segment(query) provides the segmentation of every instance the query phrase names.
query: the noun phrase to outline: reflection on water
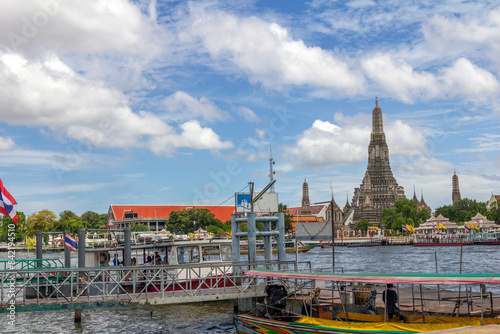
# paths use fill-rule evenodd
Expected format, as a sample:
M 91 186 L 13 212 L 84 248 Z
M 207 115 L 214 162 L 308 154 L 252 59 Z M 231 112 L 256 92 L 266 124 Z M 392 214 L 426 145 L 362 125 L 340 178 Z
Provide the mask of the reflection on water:
M 165 333 L 236 333 L 232 324 L 232 301 L 170 306 L 151 306 L 124 308 L 83 310 L 82 325 L 77 327 L 73 324 L 74 311 L 59 311 L 24 313 L 17 313 L 15 329 L 7 327 L 7 319 L 5 314 L 0 314 L 0 332 L 5 333 Z M 388 246 L 384 247 L 335 247 L 337 271 L 342 267 L 346 273 L 401 273 L 405 272 L 426 273 L 435 273 L 435 251 L 438 259 L 438 272 L 443 273 L 458 273 L 460 269 L 460 247 L 433 247 Z M 500 260 L 500 246 L 463 246 L 463 254 L 462 273 L 498 273 L 498 264 Z M 332 258 L 332 250 L 317 247 L 306 253 L 299 254 L 299 261 L 311 261 L 314 268 L 331 268 Z M 63 254 L 47 254 L 47 258 L 63 258 Z M 287 254 L 287 260 L 295 261 L 295 254 Z M 26 258 L 27 254 L 18 251 L 17 258 Z M 0 253 L 0 257 L 6 258 L 7 253 Z M 493 286 L 488 290 L 497 292 Z M 76 266 L 76 256 L 72 261 Z

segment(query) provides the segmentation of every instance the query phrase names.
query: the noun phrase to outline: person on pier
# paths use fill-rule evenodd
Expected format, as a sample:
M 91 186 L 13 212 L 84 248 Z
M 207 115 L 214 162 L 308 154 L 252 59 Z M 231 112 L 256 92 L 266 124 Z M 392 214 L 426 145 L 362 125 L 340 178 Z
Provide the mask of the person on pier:
M 401 321 L 402 322 L 406 322 L 406 317 L 402 314 L 397 306 L 398 298 L 397 292 L 393 290 L 394 286 L 393 284 L 387 284 L 387 290 L 384 291 L 382 295 L 382 299 L 385 304 L 386 308 L 386 313 L 388 321 L 389 322 L 391 321 L 395 314 Z M 386 297 L 387 295 L 387 299 L 386 301 Z
M 114 266 L 119 266 L 121 263 L 119 259 L 118 260 L 118 256 L 119 255 L 115 254 L 113 259 L 112 261 Z

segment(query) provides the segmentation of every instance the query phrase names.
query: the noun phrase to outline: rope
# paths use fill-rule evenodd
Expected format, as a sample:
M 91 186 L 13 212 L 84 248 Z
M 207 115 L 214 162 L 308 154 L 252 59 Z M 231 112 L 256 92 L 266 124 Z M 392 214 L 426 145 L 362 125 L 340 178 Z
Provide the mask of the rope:
M 325 222 L 323 228 L 314 235 L 311 235 L 305 226 L 304 224 L 303 226 L 304 230 L 308 233 L 306 234 L 309 234 L 310 237 L 313 238 L 320 234 L 322 231 L 323 233 L 323 231 L 327 225 L 328 222 Z
M 208 210 L 210 211 L 220 206 L 235 196 L 236 195 L 231 195 L 231 196 L 216 206 Z M 250 186 L 248 185 L 247 185 L 239 191 L 238 192 L 238 193 L 243 191 L 246 188 Z

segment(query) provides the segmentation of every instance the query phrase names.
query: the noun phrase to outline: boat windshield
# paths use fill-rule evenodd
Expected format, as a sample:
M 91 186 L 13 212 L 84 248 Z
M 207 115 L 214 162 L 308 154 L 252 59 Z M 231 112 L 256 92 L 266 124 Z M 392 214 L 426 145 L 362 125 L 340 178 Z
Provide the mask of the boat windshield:
M 177 259 L 178 264 L 192 263 L 196 263 L 200 262 L 199 249 L 197 246 L 189 246 L 185 247 L 179 247 L 177 250 Z

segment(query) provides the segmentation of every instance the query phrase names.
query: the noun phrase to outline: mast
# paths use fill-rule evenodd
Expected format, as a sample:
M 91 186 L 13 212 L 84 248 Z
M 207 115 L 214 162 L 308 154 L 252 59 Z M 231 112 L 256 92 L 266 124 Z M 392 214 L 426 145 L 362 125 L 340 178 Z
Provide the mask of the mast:
M 273 160 L 271 144 L 270 147 L 270 152 L 269 165 L 270 171 L 269 175 L 270 179 L 270 183 L 272 183 L 274 180 L 275 171 L 273 169 L 273 165 L 275 165 L 275 161 Z M 275 191 L 274 184 L 273 184 L 270 189 L 270 193 L 275 193 Z

